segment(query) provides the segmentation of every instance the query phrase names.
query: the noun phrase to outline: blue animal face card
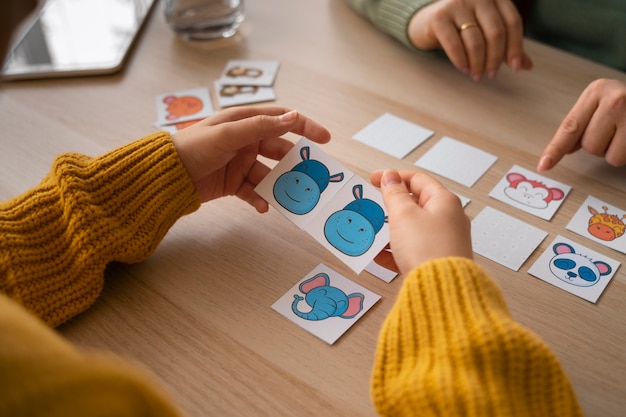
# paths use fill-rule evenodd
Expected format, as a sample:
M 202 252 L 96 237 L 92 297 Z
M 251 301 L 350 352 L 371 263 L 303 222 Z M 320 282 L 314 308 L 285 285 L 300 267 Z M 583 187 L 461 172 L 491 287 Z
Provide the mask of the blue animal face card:
M 341 275 L 322 263 L 316 267 L 272 305 L 272 309 L 329 344 L 333 344 L 342 335 L 377 302 L 381 297 Z
M 603 245 L 618 251 L 622 253 L 626 253 L 626 237 L 625 232 L 626 214 L 626 210 L 618 208 L 589 195 L 568 224 L 567 229 Z
M 531 225 L 490 207 L 485 207 L 471 222 L 471 232 L 473 251 L 478 254 L 488 258 L 514 271 L 518 271 L 547 235 L 547 233 Z
M 519 209 L 546 220 L 550 220 L 558 209 L 571 189 L 571 187 L 556 181 L 547 178 L 516 165 L 514 165 L 492 190 L 489 194 L 489 196 Z
M 380 191 L 355 174 L 341 189 L 328 204 L 321 208 L 319 214 L 307 225 L 305 230 L 324 246 L 356 272 L 360 273 L 389 242 L 389 231 L 386 213 Z
M 351 178 L 354 174 L 322 151 L 315 143 L 303 137 L 298 141 L 294 147 L 256 187 L 255 191 L 276 209 L 297 225 L 303 229 L 310 220 L 314 218 L 324 205 L 326 205 L 343 186 L 347 179 Z
M 559 288 L 563 289 L 588 301 L 595 303 L 619 268 L 620 263 L 559 235 L 555 239 L 531 267 L 528 273 Z

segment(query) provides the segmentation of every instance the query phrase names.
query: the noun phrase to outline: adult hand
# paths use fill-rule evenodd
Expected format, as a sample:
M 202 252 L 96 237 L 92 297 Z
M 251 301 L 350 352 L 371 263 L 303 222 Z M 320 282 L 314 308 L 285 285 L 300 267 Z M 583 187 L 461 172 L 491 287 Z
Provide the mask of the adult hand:
M 254 192 L 254 188 L 271 169 L 256 158 L 260 155 L 278 161 L 294 146 L 289 140 L 279 137 L 289 131 L 306 137 L 314 142 L 325 143 L 330 140 L 330 134 L 324 127 L 295 111 L 280 107 L 237 107 L 225 110 L 178 132 L 173 135 L 173 142 L 203 202 L 229 195 L 235 195 L 247 202 L 261 212 L 268 211 L 268 203 Z
M 388 268 L 406 274 L 419 265 L 433 259 L 452 256 L 458 256 L 473 259 L 470 230 L 470 222 L 463 209 L 458 197 L 433 178 L 423 172 L 386 170 L 373 172 L 370 179 L 375 186 L 380 186 L 387 211 L 390 231 L 390 245 L 391 253 L 384 251 L 376 258 L 376 262 Z
M 537 167 L 538 172 L 547 171 L 556 165 L 564 155 L 572 153 L 581 148 L 591 154 L 604 157 L 609 164 L 617 167 L 626 164 L 626 83 L 617 80 L 599 79 L 589 84 L 562 122 L 555 134 L 543 152 Z
M 412 18 L 407 29 L 409 38 L 416 47 L 423 50 L 443 49 L 451 61 L 460 71 L 470 74 L 475 81 L 479 81 L 483 75 L 494 78 L 503 62 L 514 70 L 531 69 L 533 64 L 523 49 L 523 26 L 521 18 L 514 4 L 509 0 L 440 0 L 435 1 L 419 10 Z

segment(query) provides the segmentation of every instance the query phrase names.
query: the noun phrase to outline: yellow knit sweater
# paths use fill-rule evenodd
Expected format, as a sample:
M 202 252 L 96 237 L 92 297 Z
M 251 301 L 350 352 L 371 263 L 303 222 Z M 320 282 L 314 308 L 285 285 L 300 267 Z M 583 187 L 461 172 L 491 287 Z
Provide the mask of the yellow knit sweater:
M 167 134 L 160 132 L 95 159 L 75 154 L 62 155 L 56 160 L 50 173 L 36 188 L 0 206 L 0 416 L 38 416 L 55 417 L 92 416 L 177 416 L 176 408 L 145 371 L 111 356 L 82 352 L 72 347 L 51 329 L 90 307 L 102 290 L 104 268 L 110 261 L 137 262 L 149 256 L 176 219 L 199 208 L 199 198 Z M 555 416 L 581 415 L 568 381 L 551 352 L 541 341 L 511 319 L 498 291 L 477 265 L 465 259 L 441 259 L 424 264 L 407 277 L 398 299 L 382 330 L 372 378 L 372 398 L 380 415 Z

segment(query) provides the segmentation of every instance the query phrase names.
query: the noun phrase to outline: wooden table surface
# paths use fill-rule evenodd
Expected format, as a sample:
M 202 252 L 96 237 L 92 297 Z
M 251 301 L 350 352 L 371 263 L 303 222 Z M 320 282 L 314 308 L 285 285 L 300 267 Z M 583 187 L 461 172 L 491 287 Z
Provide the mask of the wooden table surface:
M 460 73 L 442 55 L 415 53 L 377 30 L 339 0 L 249 0 L 246 19 L 235 39 L 191 44 L 176 38 L 164 22 L 161 6 L 155 9 L 123 72 L 109 76 L 4 83 L 0 95 L 0 119 L 3 135 L 0 147 L 0 198 L 7 199 L 39 183 L 57 154 L 68 151 L 97 155 L 154 131 L 156 94 L 212 85 L 229 59 L 279 60 L 281 65 L 275 85 L 278 104 L 294 108 L 325 125 L 334 137 L 324 150 L 363 177 L 379 167 L 408 168 L 442 136 L 450 136 L 499 156 L 497 162 L 471 189 L 440 178 L 449 188 L 473 199 L 465 211 L 472 218 L 488 205 L 547 231 L 549 235 L 517 273 L 480 256 L 475 257 L 501 287 L 514 317 L 543 337 L 561 359 L 587 416 L 622 416 L 626 407 L 626 256 L 564 230 L 567 223 L 589 193 L 623 209 L 626 205 L 626 168 L 611 168 L 602 159 L 579 152 L 567 158 L 547 176 L 574 187 L 552 221 L 545 221 L 491 199 L 487 194 L 514 163 L 534 171 L 540 152 L 584 87 L 599 76 L 626 80 L 626 75 L 531 41 L 525 44 L 536 65 L 531 72 L 516 73 L 504 68 L 496 79 L 476 83 Z M 358 276 L 274 210 L 262 216 L 234 197 L 204 205 L 199 211 L 178 221 L 151 258 L 137 265 L 110 265 L 105 292 L 92 308 L 58 330 L 81 347 L 108 350 L 148 366 L 189 416 L 321 416 L 375 416 L 369 397 L 369 379 L 378 330 L 392 304 L 403 279 L 388 284 L 364 272 Z M 384 297 L 332 347 L 274 312 L 269 306 L 320 261 Z M 596 305 L 527 275 L 528 267 L 559 233 L 623 263 Z M 434 136 L 401 161 L 350 139 L 352 135 L 387 111 L 435 131 Z

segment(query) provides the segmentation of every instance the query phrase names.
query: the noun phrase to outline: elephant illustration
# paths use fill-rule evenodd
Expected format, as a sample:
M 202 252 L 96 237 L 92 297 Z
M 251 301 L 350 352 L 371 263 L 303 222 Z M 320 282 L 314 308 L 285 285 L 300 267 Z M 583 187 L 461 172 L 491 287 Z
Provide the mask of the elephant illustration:
M 353 318 L 362 311 L 363 305 L 364 295 L 360 293 L 353 293 L 347 296 L 341 289 L 330 286 L 330 279 L 328 275 L 324 273 L 318 273 L 317 275 L 301 283 L 299 287 L 300 291 L 305 294 L 305 298 L 295 293 L 294 300 L 292 304 L 292 311 L 299 317 L 306 320 L 315 321 L 323 320 L 332 317 L 338 317 L 348 319 Z M 310 312 L 303 312 L 298 309 L 298 303 L 304 299 L 311 308 Z

